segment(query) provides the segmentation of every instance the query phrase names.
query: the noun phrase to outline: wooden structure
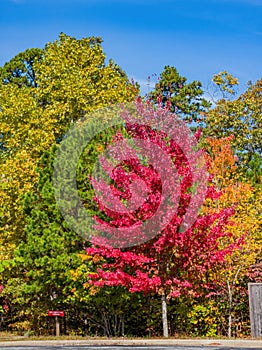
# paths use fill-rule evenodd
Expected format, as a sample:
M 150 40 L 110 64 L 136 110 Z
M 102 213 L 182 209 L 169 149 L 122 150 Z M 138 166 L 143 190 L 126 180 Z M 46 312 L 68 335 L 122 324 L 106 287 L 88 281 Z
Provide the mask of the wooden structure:
M 64 311 L 56 310 L 49 310 L 48 312 L 48 316 L 52 316 L 55 317 L 55 330 L 56 336 L 60 336 L 60 324 L 59 317 L 63 317 L 65 316 Z
M 250 316 L 251 326 L 251 335 L 252 337 L 257 338 L 262 337 L 262 283 L 248 283 L 249 301 Z

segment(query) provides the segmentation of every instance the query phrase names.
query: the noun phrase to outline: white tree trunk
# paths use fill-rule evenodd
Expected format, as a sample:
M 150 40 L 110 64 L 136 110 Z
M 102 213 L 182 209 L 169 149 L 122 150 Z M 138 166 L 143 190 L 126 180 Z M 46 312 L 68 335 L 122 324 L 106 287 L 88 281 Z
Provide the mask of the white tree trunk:
M 162 315 L 163 331 L 163 335 L 164 337 L 168 337 L 168 327 L 167 312 L 167 308 L 166 297 L 164 293 L 162 296 Z
M 228 338 L 231 338 L 232 320 L 232 307 L 233 293 L 233 289 L 230 284 L 228 280 L 227 282 L 228 292 L 228 300 L 229 304 L 228 309 Z
M 232 316 L 231 309 L 229 310 L 228 325 L 228 338 L 231 338 L 232 321 Z

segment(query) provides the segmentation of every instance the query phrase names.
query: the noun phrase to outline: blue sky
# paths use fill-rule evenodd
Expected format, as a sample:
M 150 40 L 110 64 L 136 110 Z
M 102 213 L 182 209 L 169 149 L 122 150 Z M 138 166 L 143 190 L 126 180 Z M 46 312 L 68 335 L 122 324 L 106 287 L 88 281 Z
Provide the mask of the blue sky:
M 140 82 L 146 90 L 147 77 L 154 74 L 159 75 L 166 64 L 175 66 L 182 75 L 188 77 L 189 81 L 196 79 L 202 82 L 205 87 L 214 74 L 225 69 L 238 78 L 241 84 L 241 89 L 245 89 L 245 83 L 250 80 L 255 81 L 261 78 L 262 58 L 262 0 L 80 0 L 0 0 L 0 65 L 2 65 L 16 54 L 28 48 L 35 47 L 43 47 L 48 42 L 57 39 L 60 32 L 79 38 L 91 36 L 100 36 L 104 39 L 103 47 L 107 57 L 111 58 L 125 70 L 130 77 Z

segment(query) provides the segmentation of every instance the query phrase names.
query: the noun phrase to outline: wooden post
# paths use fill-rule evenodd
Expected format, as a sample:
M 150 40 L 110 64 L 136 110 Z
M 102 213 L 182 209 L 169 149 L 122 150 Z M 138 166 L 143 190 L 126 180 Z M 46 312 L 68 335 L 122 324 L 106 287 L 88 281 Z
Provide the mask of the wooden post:
M 58 310 L 49 310 L 48 312 L 48 316 L 55 317 L 55 328 L 56 336 L 60 336 L 60 324 L 59 317 L 64 317 L 65 315 L 64 311 Z
M 55 322 L 56 332 L 56 336 L 60 336 L 60 324 L 58 316 L 55 316 Z
M 249 301 L 250 316 L 251 328 L 251 336 L 255 338 L 257 338 L 262 337 L 262 283 L 248 283 Z

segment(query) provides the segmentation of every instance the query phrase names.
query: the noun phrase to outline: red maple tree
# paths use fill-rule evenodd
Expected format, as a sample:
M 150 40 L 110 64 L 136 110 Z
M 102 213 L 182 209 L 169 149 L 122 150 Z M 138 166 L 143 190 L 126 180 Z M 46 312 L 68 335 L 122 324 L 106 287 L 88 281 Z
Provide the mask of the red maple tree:
M 154 127 L 152 123 L 146 123 L 125 115 L 125 127 L 132 140 L 143 140 L 143 148 L 150 144 L 142 159 L 126 146 L 126 142 L 121 134 L 116 135 L 114 143 L 120 143 L 124 156 L 119 155 L 119 147 L 111 149 L 111 157 L 115 156 L 116 161 L 114 165 L 104 158 L 101 161 L 112 180 L 109 191 L 104 182 L 92 181 L 98 193 L 103 193 L 103 199 L 98 195 L 96 199 L 102 211 L 107 215 L 108 220 L 97 219 L 97 229 L 104 233 L 93 237 L 92 247 L 87 249 L 87 254 L 96 258 L 100 265 L 95 272 L 89 275 L 89 283 L 100 287 L 107 286 L 124 286 L 131 292 L 157 293 L 162 299 L 162 315 L 164 336 L 168 337 L 167 316 L 167 299 L 177 297 L 182 294 L 201 295 L 204 290 L 213 288 L 207 279 L 208 272 L 214 265 L 222 263 L 225 257 L 238 247 L 238 242 L 222 248 L 219 241 L 229 234 L 224 228 L 234 211 L 231 207 L 212 214 L 201 214 L 200 209 L 201 199 L 219 197 L 210 179 L 207 187 L 200 184 L 207 171 L 199 165 L 200 153 L 184 133 L 185 128 L 178 123 L 175 115 L 169 112 L 168 106 L 154 108 L 149 102 L 145 104 L 139 99 L 136 106 L 138 114 L 156 120 L 160 128 Z M 179 142 L 168 135 L 168 127 L 175 128 L 182 138 Z M 167 154 L 174 165 L 173 169 L 167 160 L 161 162 L 161 154 Z M 196 166 L 192 169 L 192 158 Z M 158 219 L 153 221 L 156 211 Z M 152 219 L 151 225 L 144 224 Z M 167 194 L 163 200 L 164 190 Z M 104 262 L 101 266 L 101 257 Z M 163 201 L 165 205 L 161 208 Z M 141 199 L 142 194 L 145 199 Z

